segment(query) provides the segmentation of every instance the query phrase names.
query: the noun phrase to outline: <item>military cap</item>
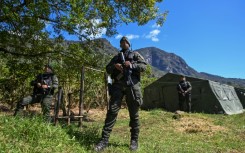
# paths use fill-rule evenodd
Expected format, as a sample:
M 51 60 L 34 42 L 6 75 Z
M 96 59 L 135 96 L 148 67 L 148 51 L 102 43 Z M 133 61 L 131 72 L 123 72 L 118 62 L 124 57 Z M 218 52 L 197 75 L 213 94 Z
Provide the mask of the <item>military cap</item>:
M 43 66 L 46 67 L 53 71 L 53 69 L 51 65 L 47 64 Z
M 126 36 L 123 36 L 120 41 L 121 44 L 122 41 L 126 41 L 130 47 L 130 42 Z

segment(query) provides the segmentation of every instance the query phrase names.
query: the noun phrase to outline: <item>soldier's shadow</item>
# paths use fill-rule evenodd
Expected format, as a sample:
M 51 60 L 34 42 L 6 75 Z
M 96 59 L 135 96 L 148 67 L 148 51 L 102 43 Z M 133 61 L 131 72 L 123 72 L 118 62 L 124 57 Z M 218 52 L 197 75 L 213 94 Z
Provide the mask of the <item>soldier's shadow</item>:
M 98 142 L 99 142 L 99 137 L 101 133 L 99 131 L 100 128 L 96 127 L 91 127 L 83 126 L 82 129 L 80 129 L 76 127 L 69 126 L 68 128 L 67 126 L 67 134 L 70 135 L 71 138 L 76 140 L 79 144 L 88 150 L 93 150 L 94 145 Z
M 90 151 L 94 150 L 94 146 L 100 141 L 101 135 L 100 127 L 95 127 L 91 128 L 91 127 L 84 126 L 83 125 L 82 130 L 80 130 L 77 128 L 72 127 L 68 127 L 69 129 L 68 128 L 67 134 L 71 136 L 70 137 L 76 140 L 78 143 L 89 151 L 90 149 Z M 129 144 L 125 144 L 113 142 L 111 144 L 109 141 L 108 148 L 113 147 L 113 148 L 122 147 L 129 148 Z

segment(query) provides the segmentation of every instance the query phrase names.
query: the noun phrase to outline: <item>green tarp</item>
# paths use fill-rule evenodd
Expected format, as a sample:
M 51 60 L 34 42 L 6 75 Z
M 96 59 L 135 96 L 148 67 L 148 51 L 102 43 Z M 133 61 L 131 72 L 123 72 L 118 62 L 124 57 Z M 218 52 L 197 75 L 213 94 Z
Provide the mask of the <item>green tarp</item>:
M 192 88 L 192 112 L 214 113 L 235 114 L 241 113 L 244 111 L 241 103 L 235 91 L 234 87 L 216 82 L 208 80 L 191 77 L 186 77 L 187 81 L 191 82 Z M 142 106 L 142 109 L 164 108 L 166 110 L 174 112 L 174 111 L 178 110 L 178 94 L 176 88 L 179 81 L 180 75 L 171 73 L 167 73 L 162 77 L 157 80 L 148 86 L 144 90 L 144 96 L 143 98 L 144 102 Z

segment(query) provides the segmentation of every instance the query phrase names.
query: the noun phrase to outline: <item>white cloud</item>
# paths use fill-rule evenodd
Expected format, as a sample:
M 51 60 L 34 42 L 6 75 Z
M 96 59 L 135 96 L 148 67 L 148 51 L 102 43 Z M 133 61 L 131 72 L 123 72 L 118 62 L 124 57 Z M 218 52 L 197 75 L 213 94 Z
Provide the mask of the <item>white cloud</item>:
M 155 42 L 158 42 L 160 40 L 158 38 L 154 37 L 152 37 L 151 40 Z
M 157 37 L 160 32 L 160 30 L 156 29 L 152 31 L 147 35 L 146 34 L 146 38 L 150 39 L 155 42 L 159 41 L 159 39 Z
M 139 37 L 139 35 L 138 35 L 129 34 L 125 36 L 130 40 L 134 39 L 138 39 Z
M 116 39 L 120 39 L 124 36 L 123 35 L 119 34 L 114 38 Z
M 152 25 L 152 28 L 160 28 L 160 25 L 156 23 Z
M 138 35 L 128 34 L 126 35 L 125 35 L 129 40 L 136 39 L 137 39 L 141 36 Z M 119 39 L 120 39 L 124 36 L 120 34 L 119 34 L 114 38 Z

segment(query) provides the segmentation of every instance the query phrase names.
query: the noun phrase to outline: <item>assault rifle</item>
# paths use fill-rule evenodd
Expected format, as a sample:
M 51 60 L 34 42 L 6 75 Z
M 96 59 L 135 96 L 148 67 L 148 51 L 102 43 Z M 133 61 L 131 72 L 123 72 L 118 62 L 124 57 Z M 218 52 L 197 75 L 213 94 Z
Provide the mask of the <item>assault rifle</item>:
M 123 75 L 127 85 L 128 86 L 131 88 L 131 94 L 132 92 L 133 99 L 135 99 L 134 92 L 133 93 L 133 88 L 132 88 L 134 85 L 134 84 L 131 77 L 132 73 L 132 69 L 130 67 L 126 67 L 125 62 L 126 62 L 125 59 L 123 52 L 120 52 L 120 58 L 122 63 L 123 71 Z
M 120 53 L 120 58 L 122 63 L 123 69 L 123 75 L 126 82 L 127 86 L 133 86 L 134 84 L 131 77 L 132 71 L 132 69 L 127 67 L 126 68 L 125 62 L 125 58 L 123 52 Z
M 44 74 L 40 74 L 37 78 L 36 80 L 31 81 L 31 85 L 34 86 L 33 92 L 36 94 L 37 93 L 47 94 L 48 92 L 48 90 L 43 88 L 42 87 L 38 87 L 38 84 L 41 84 L 41 86 L 43 85 L 47 85 L 47 82 L 44 80 L 43 75 Z
M 179 83 L 179 88 L 183 97 L 185 97 L 185 92 L 180 85 Z

